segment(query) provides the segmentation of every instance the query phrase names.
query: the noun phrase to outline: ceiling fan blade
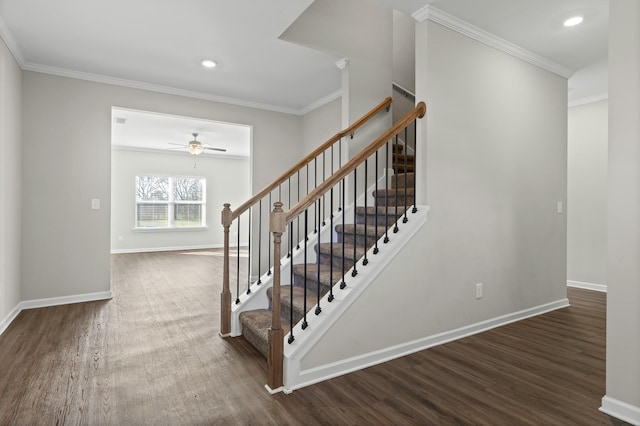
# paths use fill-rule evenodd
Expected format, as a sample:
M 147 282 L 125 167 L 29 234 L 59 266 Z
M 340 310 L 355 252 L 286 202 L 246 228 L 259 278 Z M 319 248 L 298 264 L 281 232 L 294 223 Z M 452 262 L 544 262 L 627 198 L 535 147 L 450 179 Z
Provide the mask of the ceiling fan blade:
M 188 145 L 183 144 L 173 143 L 169 142 L 168 144 L 170 145 L 174 145 L 182 147 L 188 147 Z
M 187 148 L 183 146 L 181 146 L 179 147 L 167 148 L 165 149 L 170 150 L 182 150 Z
M 207 150 L 218 151 L 222 152 L 226 152 L 227 150 L 223 148 L 219 148 L 211 147 L 204 146 L 203 148 Z

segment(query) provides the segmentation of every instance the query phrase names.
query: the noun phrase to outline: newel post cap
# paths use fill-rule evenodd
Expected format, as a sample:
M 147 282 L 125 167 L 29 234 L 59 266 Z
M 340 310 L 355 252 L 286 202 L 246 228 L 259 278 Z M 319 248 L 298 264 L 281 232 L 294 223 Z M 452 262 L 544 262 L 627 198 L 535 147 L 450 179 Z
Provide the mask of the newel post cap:
M 274 203 L 274 208 L 270 216 L 270 230 L 271 232 L 280 234 L 284 233 L 286 225 L 285 221 L 286 217 L 284 212 L 282 208 L 283 203 L 279 201 Z
M 231 216 L 232 216 L 232 212 L 230 208 L 230 204 L 229 203 L 225 203 L 223 209 L 221 213 L 221 221 L 222 225 L 226 227 L 230 226 L 232 221 Z

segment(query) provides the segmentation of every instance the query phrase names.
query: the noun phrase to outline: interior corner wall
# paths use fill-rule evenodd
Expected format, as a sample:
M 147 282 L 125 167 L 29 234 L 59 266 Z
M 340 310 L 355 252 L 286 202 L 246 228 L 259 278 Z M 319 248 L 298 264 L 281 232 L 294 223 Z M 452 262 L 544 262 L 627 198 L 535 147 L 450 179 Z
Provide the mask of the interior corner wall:
M 415 27 L 416 21 L 411 17 L 401 12 L 394 10 L 393 15 L 393 82 L 398 84 L 413 93 L 415 93 Z
M 299 116 L 81 80 L 25 71 L 23 75 L 23 137 L 28 143 L 23 144 L 23 218 L 22 257 L 28 260 L 22 267 L 22 299 L 27 300 L 86 294 L 110 290 L 110 230 L 111 110 L 113 106 L 251 125 L 253 130 L 251 184 L 253 193 L 301 158 L 302 120 Z M 92 198 L 101 198 L 101 210 L 91 210 Z
M 21 297 L 21 290 L 20 286 L 21 278 L 20 270 L 21 258 L 21 200 L 22 192 L 21 167 L 21 122 L 22 72 L 18 64 L 4 42 L 0 38 L 0 333 L 16 313 Z
M 568 111 L 568 190 L 567 213 L 567 277 L 568 281 L 600 285 L 607 285 L 607 214 L 608 100 L 571 107 Z
M 346 128 L 391 95 L 392 85 L 393 9 L 373 0 L 315 0 L 280 37 L 284 40 L 348 59 L 348 65 L 342 71 L 342 129 Z M 352 157 L 392 124 L 390 113 L 378 116 L 359 131 L 345 150 L 344 162 Z
M 250 158 L 229 158 L 205 155 L 195 157 L 187 152 L 169 152 L 130 150 L 113 148 L 112 153 L 112 166 L 111 183 L 112 187 L 111 212 L 111 252 L 138 252 L 168 250 L 223 247 L 223 229 L 220 225 L 220 212 L 225 202 L 237 207 L 251 197 L 250 182 Z M 206 178 L 206 229 L 198 228 L 135 230 L 135 177 L 141 175 L 182 176 Z
M 338 98 L 308 113 L 303 116 L 303 132 L 304 154 L 310 153 L 337 133 L 342 130 L 341 123 L 341 98 Z
M 428 134 L 419 150 L 424 156 L 427 177 L 417 183 L 427 187 L 429 210 L 427 222 L 384 272 L 376 277 L 365 297 L 345 312 L 300 363 L 306 369 L 376 353 L 385 348 L 398 347 L 433 336 L 525 311 L 566 304 L 566 214 L 557 214 L 557 202 L 566 203 L 567 179 L 567 80 L 432 22 L 419 23 L 426 27 L 416 32 L 416 49 L 427 49 L 417 62 L 417 97 L 427 103 L 426 127 Z M 476 283 L 483 283 L 483 297 L 476 300 Z

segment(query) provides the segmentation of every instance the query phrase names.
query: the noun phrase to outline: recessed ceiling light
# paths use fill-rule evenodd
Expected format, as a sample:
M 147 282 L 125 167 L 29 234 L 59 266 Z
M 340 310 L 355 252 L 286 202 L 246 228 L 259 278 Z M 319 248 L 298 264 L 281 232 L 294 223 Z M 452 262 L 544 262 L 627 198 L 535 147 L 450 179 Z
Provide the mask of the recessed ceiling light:
M 203 60 L 201 63 L 203 67 L 208 68 L 213 68 L 217 66 L 217 64 L 215 61 L 206 59 L 208 60 Z
M 576 16 L 570 18 L 565 21 L 564 22 L 564 26 L 567 27 L 571 27 L 579 24 L 584 21 L 582 16 Z

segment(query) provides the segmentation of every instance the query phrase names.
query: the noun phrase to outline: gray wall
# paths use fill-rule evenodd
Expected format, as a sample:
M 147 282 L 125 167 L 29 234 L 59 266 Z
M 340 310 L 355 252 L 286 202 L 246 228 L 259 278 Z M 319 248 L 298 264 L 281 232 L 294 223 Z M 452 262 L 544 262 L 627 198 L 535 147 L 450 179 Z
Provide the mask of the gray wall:
M 607 239 L 607 197 L 608 101 L 599 101 L 569 108 L 568 117 L 568 194 L 567 217 L 567 279 L 574 282 L 601 285 L 606 285 Z
M 0 333 L 3 331 L 20 300 L 20 261 L 21 197 L 22 193 L 21 166 L 21 125 L 22 115 L 21 110 L 22 80 L 21 71 L 17 63 L 1 38 L 0 41 Z
M 112 106 L 253 125 L 253 156 L 257 159 L 252 172 L 252 189 L 260 188 L 301 156 L 302 120 L 297 116 L 79 80 L 30 72 L 23 72 L 23 122 L 24 152 L 23 183 L 24 187 L 22 257 L 29 260 L 22 267 L 22 300 L 56 297 L 108 291 L 110 287 L 109 253 L 110 249 L 110 202 L 111 110 Z M 101 210 L 91 210 L 91 198 L 101 198 Z
M 431 22 L 418 23 L 415 46 L 420 51 L 416 71 L 417 98 L 428 103 L 428 116 L 421 123 L 428 135 L 419 148 L 427 171 L 418 182 L 431 209 L 427 223 L 402 251 L 401 256 L 374 281 L 364 300 L 359 301 L 340 319 L 302 362 L 304 369 L 363 354 L 525 310 L 566 300 L 566 215 L 556 213 L 557 200 L 566 203 L 567 121 L 567 83 L 565 79 Z M 475 297 L 475 283 L 484 283 L 484 296 L 477 301 Z M 357 330 L 357 345 L 341 343 L 354 341 L 353 330 Z M 367 322 L 377 327 L 362 326 Z
M 236 207 L 250 198 L 250 162 L 248 158 L 228 158 L 203 155 L 196 157 L 184 152 L 137 151 L 113 148 L 112 152 L 111 195 L 111 252 L 150 251 L 168 249 L 223 247 L 223 229 L 220 225 L 220 212 L 227 201 Z M 203 177 L 207 180 L 206 193 L 206 229 L 134 230 L 135 222 L 135 178 L 139 175 L 161 175 Z

